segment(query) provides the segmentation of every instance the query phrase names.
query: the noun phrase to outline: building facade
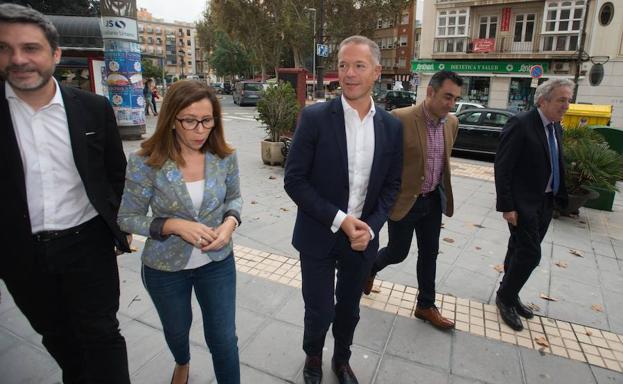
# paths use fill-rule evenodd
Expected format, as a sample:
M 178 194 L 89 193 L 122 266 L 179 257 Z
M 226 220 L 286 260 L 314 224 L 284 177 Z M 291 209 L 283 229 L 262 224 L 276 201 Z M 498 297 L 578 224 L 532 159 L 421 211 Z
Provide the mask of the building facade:
M 414 52 L 416 47 L 415 39 L 416 21 L 416 1 L 412 0 L 400 13 L 396 18 L 384 19 L 379 19 L 375 30 L 373 33 L 372 38 L 379 46 L 381 50 L 381 63 L 382 67 L 381 84 L 381 88 L 385 89 L 392 88 L 396 82 L 400 81 L 404 89 L 411 89 L 412 83 L 411 61 L 416 57 Z
M 180 21 L 168 22 L 158 18 L 154 18 L 145 8 L 140 8 L 137 13 L 139 40 L 142 56 L 152 60 L 154 64 L 164 68 L 166 76 L 170 78 L 175 77 L 179 78 L 193 76 L 204 77 L 205 73 L 197 71 L 197 60 L 203 70 L 203 57 L 196 57 L 200 52 L 197 46 L 197 32 L 194 24 Z
M 623 14 L 623 3 L 614 1 L 587 0 L 431 0 L 424 2 L 419 58 L 412 63 L 412 70 L 421 77 L 420 88 L 425 89 L 432 74 L 441 69 L 455 70 L 465 78 L 462 99 L 481 103 L 490 107 L 526 110 L 533 104 L 534 90 L 539 83 L 549 78 L 562 77 L 577 81 L 579 86 L 576 101 L 595 104 L 604 103 L 614 105 L 613 123 L 622 125 L 623 89 L 623 18 L 614 16 Z M 590 85 L 590 75 L 594 64 L 604 63 L 604 77 L 600 85 Z M 426 93 L 419 91 L 417 99 L 422 99 Z

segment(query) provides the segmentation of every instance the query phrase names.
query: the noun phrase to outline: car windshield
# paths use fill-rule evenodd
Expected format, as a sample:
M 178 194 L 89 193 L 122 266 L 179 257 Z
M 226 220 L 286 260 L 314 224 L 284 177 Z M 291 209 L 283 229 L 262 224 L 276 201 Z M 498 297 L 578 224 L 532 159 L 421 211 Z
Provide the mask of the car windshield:
M 261 83 L 245 83 L 244 86 L 244 90 L 253 91 L 262 91 L 263 89 L 263 87 Z

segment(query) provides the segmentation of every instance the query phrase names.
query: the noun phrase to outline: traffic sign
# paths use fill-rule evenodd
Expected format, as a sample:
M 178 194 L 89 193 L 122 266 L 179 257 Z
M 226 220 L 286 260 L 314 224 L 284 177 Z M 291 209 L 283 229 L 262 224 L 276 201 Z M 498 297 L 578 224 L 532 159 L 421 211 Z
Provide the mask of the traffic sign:
M 317 44 L 316 50 L 316 54 L 319 56 L 324 57 L 328 57 L 329 55 L 329 50 L 328 45 L 324 44 Z
M 538 65 L 532 65 L 530 68 L 530 74 L 532 78 L 536 79 L 542 77 L 542 76 L 544 72 L 542 65 L 536 64 Z

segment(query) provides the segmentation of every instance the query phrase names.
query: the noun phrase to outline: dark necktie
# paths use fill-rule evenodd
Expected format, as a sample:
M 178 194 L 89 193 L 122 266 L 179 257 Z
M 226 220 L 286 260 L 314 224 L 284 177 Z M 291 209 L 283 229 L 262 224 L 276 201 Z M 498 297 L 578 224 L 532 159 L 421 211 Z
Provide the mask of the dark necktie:
M 560 183 L 559 166 L 558 151 L 555 139 L 554 123 L 550 123 L 547 125 L 548 133 L 548 140 L 550 155 L 552 171 L 552 191 L 554 195 L 557 193 Z

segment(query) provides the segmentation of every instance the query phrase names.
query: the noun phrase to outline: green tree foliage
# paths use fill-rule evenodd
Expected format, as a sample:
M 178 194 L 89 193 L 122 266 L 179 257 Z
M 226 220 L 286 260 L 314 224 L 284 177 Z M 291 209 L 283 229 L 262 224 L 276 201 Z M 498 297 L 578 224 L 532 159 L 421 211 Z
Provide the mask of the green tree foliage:
M 100 14 L 99 0 L 17 0 L 10 2 L 26 6 L 29 6 L 45 14 L 67 15 L 78 16 L 99 16 Z
M 151 78 L 158 79 L 162 78 L 162 68 L 159 66 L 154 64 L 152 60 L 147 58 L 141 58 L 142 73 L 143 79 Z
M 223 32 L 218 32 L 215 37 L 215 43 L 214 48 L 208 56 L 208 63 L 215 71 L 217 76 L 230 76 L 241 75 L 248 78 L 252 75 L 251 70 L 251 65 L 249 57 L 246 50 L 241 45 L 230 38 Z
M 324 8 L 324 30 L 322 42 L 329 43 L 337 43 L 346 37 L 356 34 L 371 36 L 378 19 L 391 19 L 397 22 L 403 9 L 414 4 L 412 0 L 238 0 L 212 0 L 209 8 L 204 15 L 204 32 L 199 34 L 207 47 L 215 47 L 215 31 L 222 31 L 241 44 L 248 53 L 253 63 L 261 68 L 263 76 L 285 63 L 293 63 L 297 67 L 302 67 L 305 59 L 313 55 L 313 13 L 309 8 L 316 9 L 317 38 L 320 43 L 320 10 Z M 282 60 L 284 54 L 291 55 L 293 60 Z

